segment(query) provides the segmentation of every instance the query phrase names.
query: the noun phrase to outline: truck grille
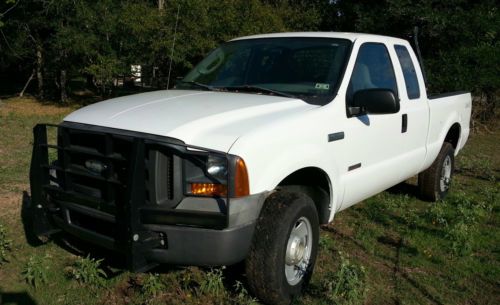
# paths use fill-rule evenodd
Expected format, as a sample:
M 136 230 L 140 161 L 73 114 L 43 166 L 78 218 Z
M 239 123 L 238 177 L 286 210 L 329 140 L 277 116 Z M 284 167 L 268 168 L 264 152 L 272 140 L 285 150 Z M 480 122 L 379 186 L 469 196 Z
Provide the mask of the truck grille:
M 59 150 L 58 159 L 57 180 L 64 192 L 61 194 L 85 199 L 85 204 L 108 213 L 115 214 L 116 203 L 124 203 L 128 182 L 131 155 L 133 143 L 132 138 L 108 134 L 97 133 L 65 128 L 60 128 L 58 138 L 58 146 L 63 148 Z
M 178 167 L 180 173 L 181 164 L 178 156 L 168 147 L 153 141 L 139 140 L 133 136 L 85 129 L 58 127 L 57 145 L 41 144 L 49 149 L 57 150 L 57 160 L 49 164 L 42 164 L 42 168 L 48 169 L 51 173 L 50 180 L 43 184 L 43 188 L 50 197 L 56 210 L 63 207 L 67 214 L 63 215 L 61 210 L 61 218 L 68 217 L 73 224 L 96 231 L 95 226 L 90 228 L 90 221 L 80 221 L 85 215 L 90 216 L 101 215 L 100 220 L 113 223 L 120 208 L 126 206 L 132 198 L 131 189 L 139 190 L 140 194 L 133 195 L 141 206 L 160 206 L 164 208 L 174 208 L 181 200 L 183 196 L 180 180 L 180 174 L 174 176 L 174 169 Z M 137 154 L 135 150 L 140 143 L 143 151 L 138 165 L 133 162 Z M 139 185 L 130 185 L 138 181 Z M 177 193 L 173 190 L 177 186 Z M 138 176 L 142 178 L 133 180 Z

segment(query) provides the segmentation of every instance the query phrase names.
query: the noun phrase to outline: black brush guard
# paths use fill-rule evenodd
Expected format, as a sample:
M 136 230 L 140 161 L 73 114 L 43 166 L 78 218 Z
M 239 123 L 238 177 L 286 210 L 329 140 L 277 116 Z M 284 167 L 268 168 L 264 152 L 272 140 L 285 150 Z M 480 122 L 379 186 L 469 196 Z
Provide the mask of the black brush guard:
M 155 205 L 148 201 L 148 192 L 145 182 L 147 178 L 147 169 L 146 154 L 150 147 L 159 147 L 163 150 L 181 158 L 196 154 L 215 154 L 226 159 L 229 165 L 228 155 L 218 151 L 187 145 L 176 139 L 96 126 L 72 123 L 62 123 L 61 125 L 39 124 L 34 127 L 34 144 L 30 172 L 31 202 L 28 208 L 32 216 L 32 229 L 37 236 L 49 235 L 62 230 L 92 243 L 126 254 L 127 269 L 134 271 L 144 271 L 158 265 L 147 260 L 144 253 L 157 249 L 164 249 L 168 247 L 168 241 L 162 234 L 148 229 L 145 225 L 158 224 L 207 228 L 218 230 L 226 228 L 229 223 L 229 211 L 230 191 L 226 198 L 218 198 L 226 208 L 220 213 L 177 210 L 171 205 L 167 207 Z M 95 181 L 106 190 L 124 190 L 119 194 L 115 194 L 111 205 L 110 198 L 99 198 L 75 192 L 71 180 L 75 177 Z M 104 175 L 95 175 L 72 163 L 70 159 L 73 153 L 101 160 L 109 160 L 111 169 Z M 90 150 L 73 144 L 70 136 L 72 132 L 93 135 L 104 142 L 103 151 Z M 116 138 L 130 143 L 129 155 L 125 156 L 115 150 Z M 176 195 L 171 197 L 176 205 L 185 195 L 185 184 L 177 185 Z M 57 144 L 49 144 L 47 133 L 48 128 L 56 128 L 58 137 Z M 113 173 L 115 162 L 121 162 L 126 170 L 121 180 Z M 58 162 L 50 164 L 49 157 L 49 150 L 56 150 Z M 228 190 L 232 188 L 227 178 Z M 102 227 L 94 225 L 99 223 L 104 223 Z M 228 165 L 228 177 L 231 176 Z M 57 180 L 53 179 L 56 172 Z

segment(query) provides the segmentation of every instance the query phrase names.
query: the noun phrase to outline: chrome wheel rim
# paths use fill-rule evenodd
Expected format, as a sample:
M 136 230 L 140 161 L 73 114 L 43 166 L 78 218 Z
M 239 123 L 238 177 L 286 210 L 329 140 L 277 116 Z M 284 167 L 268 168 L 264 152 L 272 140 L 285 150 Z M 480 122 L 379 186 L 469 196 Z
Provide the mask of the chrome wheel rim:
M 312 250 L 312 228 L 309 220 L 304 217 L 300 217 L 295 223 L 291 231 L 287 244 L 285 258 L 285 275 L 288 283 L 293 286 L 299 283 L 304 276 L 308 268 Z
M 441 172 L 440 184 L 440 188 L 441 192 L 444 192 L 448 190 L 450 185 L 451 179 L 452 166 L 452 162 L 451 158 L 448 154 L 444 160 Z

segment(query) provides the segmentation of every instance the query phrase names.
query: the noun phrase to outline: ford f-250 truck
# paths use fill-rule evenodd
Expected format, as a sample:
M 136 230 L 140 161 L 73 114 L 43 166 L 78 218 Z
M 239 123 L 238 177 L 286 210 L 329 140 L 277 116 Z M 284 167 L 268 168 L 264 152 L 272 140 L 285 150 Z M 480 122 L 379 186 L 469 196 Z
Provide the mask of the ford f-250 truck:
M 60 125 L 41 124 L 34 127 L 34 145 L 31 169 L 31 210 L 34 215 L 33 229 L 40 235 L 62 230 L 94 244 L 125 254 L 129 269 L 140 271 L 160 263 L 187 265 L 231 265 L 245 260 L 249 288 L 265 303 L 286 304 L 299 293 L 310 277 L 315 264 L 320 224 L 330 223 L 337 212 L 418 174 L 418 184 L 422 197 L 434 201 L 443 198 L 449 190 L 455 157 L 468 139 L 471 108 L 470 93 L 457 93 L 428 97 L 420 65 L 409 43 L 401 39 L 374 35 L 347 33 L 281 33 L 238 38 L 223 44 L 213 51 L 179 82 L 174 90 L 157 91 L 117 98 L 88 106 L 69 114 Z M 50 128 L 57 129 L 57 142 L 51 144 L 46 137 Z

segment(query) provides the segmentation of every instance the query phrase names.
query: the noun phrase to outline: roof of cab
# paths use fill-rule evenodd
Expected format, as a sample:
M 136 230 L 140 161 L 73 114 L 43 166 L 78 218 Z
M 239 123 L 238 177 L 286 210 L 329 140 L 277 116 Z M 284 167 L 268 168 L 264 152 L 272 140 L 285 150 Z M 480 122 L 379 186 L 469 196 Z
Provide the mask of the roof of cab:
M 361 33 L 337 32 L 286 32 L 282 33 L 277 33 L 261 34 L 242 37 L 236 38 L 230 41 L 250 39 L 266 38 L 289 37 L 307 37 L 330 38 L 336 38 L 347 39 L 353 41 L 361 37 L 366 38 L 376 38 L 377 40 L 384 39 L 391 41 L 404 41 L 403 39 L 387 36 Z

